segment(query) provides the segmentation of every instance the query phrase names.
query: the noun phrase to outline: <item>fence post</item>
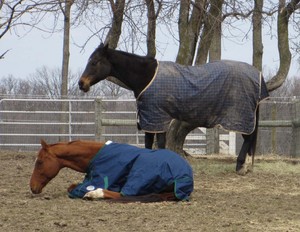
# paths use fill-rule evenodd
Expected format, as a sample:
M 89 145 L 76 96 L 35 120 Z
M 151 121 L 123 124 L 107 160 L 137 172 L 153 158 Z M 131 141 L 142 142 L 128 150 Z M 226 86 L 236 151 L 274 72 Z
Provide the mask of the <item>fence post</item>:
M 278 153 L 277 152 L 277 127 L 272 127 L 271 132 L 271 144 L 272 148 L 271 152 L 274 154 Z M 272 113 L 272 121 L 276 121 L 277 117 L 277 105 L 275 101 L 273 105 L 272 103 L 271 115 Z
M 210 128 L 206 130 L 206 137 L 207 143 L 206 150 L 206 154 L 218 154 L 219 152 L 219 129 L 217 128 Z
M 96 98 L 95 101 L 95 139 L 96 141 L 100 141 L 101 140 L 102 132 L 102 118 L 103 104 L 100 98 Z
M 294 157 L 300 157 L 300 102 L 299 100 L 295 100 L 297 101 L 294 101 L 293 105 L 292 126 L 292 137 L 291 152 L 291 156 Z

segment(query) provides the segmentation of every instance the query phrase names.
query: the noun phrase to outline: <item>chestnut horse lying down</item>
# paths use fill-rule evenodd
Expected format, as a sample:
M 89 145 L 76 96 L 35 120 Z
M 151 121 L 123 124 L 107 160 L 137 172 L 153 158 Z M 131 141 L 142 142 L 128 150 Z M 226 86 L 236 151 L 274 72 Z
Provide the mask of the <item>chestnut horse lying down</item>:
M 68 189 L 69 197 L 73 198 L 94 199 L 111 199 L 122 202 L 133 201 L 149 202 L 158 201 L 169 201 L 188 200 L 193 190 L 193 176 L 192 169 L 185 159 L 173 152 L 165 149 L 157 150 L 153 150 L 140 148 L 126 144 L 114 143 L 110 141 L 105 143 L 90 141 L 83 141 L 63 142 L 49 145 L 43 139 L 41 142 L 42 147 L 38 153 L 33 172 L 30 181 L 30 186 L 32 193 L 37 194 L 41 193 L 43 188 L 57 175 L 62 168 L 67 167 L 79 172 L 86 173 L 83 183 L 77 184 L 72 184 Z

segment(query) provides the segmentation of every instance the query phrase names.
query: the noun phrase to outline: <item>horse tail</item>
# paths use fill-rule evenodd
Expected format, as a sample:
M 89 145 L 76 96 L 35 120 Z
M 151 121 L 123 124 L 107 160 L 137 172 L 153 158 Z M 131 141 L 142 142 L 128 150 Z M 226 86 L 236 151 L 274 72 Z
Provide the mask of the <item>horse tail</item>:
M 110 202 L 123 203 L 131 203 L 135 202 L 146 203 L 160 202 L 167 201 L 178 201 L 178 200 L 173 192 L 168 192 L 166 193 L 155 193 L 139 196 L 122 196 L 121 198 L 115 199 L 109 199 Z

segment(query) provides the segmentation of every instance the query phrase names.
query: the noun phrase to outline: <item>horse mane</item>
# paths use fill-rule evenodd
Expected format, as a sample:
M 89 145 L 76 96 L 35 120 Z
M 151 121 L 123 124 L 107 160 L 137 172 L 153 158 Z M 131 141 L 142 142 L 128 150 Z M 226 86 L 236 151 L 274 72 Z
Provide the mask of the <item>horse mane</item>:
M 95 143 L 95 141 L 81 140 L 71 140 L 73 141 L 60 142 L 52 144 L 48 144 L 51 146 L 58 145 L 67 145 L 71 144 L 69 145 L 76 143 Z
M 110 49 L 117 52 L 118 52 L 118 53 L 128 57 L 134 58 L 135 59 L 139 62 L 149 62 L 153 61 L 153 62 L 157 60 L 153 57 L 145 55 L 147 56 L 144 56 L 135 54 L 126 52 L 124 51 Z
M 135 67 L 139 67 L 141 64 L 142 66 L 151 64 L 156 63 L 157 63 L 157 61 L 154 57 L 148 56 L 143 56 L 127 52 L 119 50 L 112 49 L 108 48 L 108 55 L 109 57 L 113 57 L 116 56 L 129 58 L 134 60 Z M 98 48 L 97 51 L 98 49 L 100 50 L 102 48 Z M 112 62 L 114 59 L 111 60 L 111 61 Z M 138 63 L 139 65 L 135 65 Z M 126 65 L 128 65 L 127 63 Z
M 100 143 L 95 141 L 81 140 L 74 140 L 72 141 L 63 141 L 51 144 L 47 144 L 48 146 L 48 148 L 53 148 L 57 146 L 64 146 L 76 144 L 77 143 L 86 144 L 90 145 L 88 144 L 93 144 Z

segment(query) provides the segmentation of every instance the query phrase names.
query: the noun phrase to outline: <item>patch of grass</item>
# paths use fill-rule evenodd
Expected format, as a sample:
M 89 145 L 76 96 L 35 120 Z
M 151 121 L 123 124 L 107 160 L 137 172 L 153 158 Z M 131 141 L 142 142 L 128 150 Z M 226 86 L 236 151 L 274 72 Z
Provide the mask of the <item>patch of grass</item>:
M 231 173 L 235 172 L 235 163 L 230 163 L 218 160 L 212 160 L 198 159 L 192 162 L 191 163 L 192 167 L 194 171 L 195 172 L 199 173 L 203 173 L 207 175 L 217 175 L 227 173 Z
M 265 161 L 257 162 L 255 164 L 255 170 L 257 170 L 263 172 L 271 173 L 284 174 L 300 174 L 300 164 L 293 164 L 293 163 L 280 160 L 276 161 L 269 162 Z
M 289 159 L 281 159 L 280 157 L 276 157 L 272 156 L 273 157 L 258 157 L 255 161 L 254 168 L 254 172 L 272 173 L 281 174 L 296 174 L 296 175 L 300 174 L 300 163 L 297 159 L 297 161 Z M 215 157 L 217 158 L 197 158 L 190 161 L 191 166 L 192 165 L 194 172 L 202 173 L 208 175 L 217 175 L 229 173 L 235 173 L 236 158 L 234 159 Z

